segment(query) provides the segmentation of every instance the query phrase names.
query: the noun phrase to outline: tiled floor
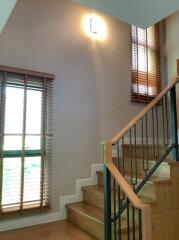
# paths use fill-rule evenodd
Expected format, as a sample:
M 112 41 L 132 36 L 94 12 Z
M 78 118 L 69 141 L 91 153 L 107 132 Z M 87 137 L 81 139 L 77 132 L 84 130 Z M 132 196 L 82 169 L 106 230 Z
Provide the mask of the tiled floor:
M 74 225 L 66 221 L 59 221 L 57 222 L 51 223 L 30 227 L 11 231 L 3 232 L 0 233 L 0 240 L 96 240 Z

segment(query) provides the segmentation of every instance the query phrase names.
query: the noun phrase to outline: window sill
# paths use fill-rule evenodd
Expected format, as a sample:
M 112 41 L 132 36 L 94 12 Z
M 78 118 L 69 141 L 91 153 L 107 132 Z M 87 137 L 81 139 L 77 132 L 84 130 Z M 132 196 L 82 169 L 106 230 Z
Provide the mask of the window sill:
M 36 203 L 30 204 L 23 206 L 23 208 L 21 211 L 20 206 L 10 207 L 3 208 L 1 211 L 1 217 L 3 216 L 20 215 L 18 214 L 23 215 L 25 214 L 28 213 L 42 212 L 51 210 L 51 208 L 49 204 L 47 204 L 42 207 L 41 207 L 39 203 L 35 204 Z

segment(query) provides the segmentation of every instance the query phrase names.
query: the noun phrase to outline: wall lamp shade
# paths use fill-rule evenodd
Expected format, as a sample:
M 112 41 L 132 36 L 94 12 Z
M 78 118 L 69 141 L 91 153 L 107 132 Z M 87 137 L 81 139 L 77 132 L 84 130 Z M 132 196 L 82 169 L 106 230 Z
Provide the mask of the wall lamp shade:
M 88 37 L 92 38 L 93 39 L 102 41 L 106 39 L 107 35 L 107 27 L 105 22 L 100 16 L 92 14 L 93 15 L 86 15 L 83 20 L 83 27 L 84 31 Z

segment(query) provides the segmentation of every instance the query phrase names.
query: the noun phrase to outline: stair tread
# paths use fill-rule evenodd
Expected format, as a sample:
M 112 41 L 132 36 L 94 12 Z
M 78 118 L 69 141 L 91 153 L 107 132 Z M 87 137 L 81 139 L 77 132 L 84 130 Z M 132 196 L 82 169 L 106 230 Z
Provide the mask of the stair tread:
M 89 204 L 82 202 L 78 202 L 76 203 L 67 204 L 66 206 L 67 208 L 85 215 L 96 220 L 97 221 L 102 223 L 103 225 L 104 223 L 104 210 L 101 209 L 93 206 Z M 121 221 L 121 229 L 122 231 L 126 231 L 127 229 L 127 220 L 124 218 L 122 218 Z
M 155 184 L 160 183 L 164 183 L 169 184 L 171 180 L 170 178 L 159 177 L 157 176 L 153 176 L 146 182 L 149 183 L 157 183 Z M 143 178 L 143 176 L 138 176 L 138 181 L 141 181 Z M 97 174 L 103 175 L 103 171 L 97 171 Z M 127 179 L 130 179 L 130 175 L 125 175 L 126 180 Z
M 163 161 L 160 165 L 168 165 L 168 163 L 170 160 L 171 159 L 167 158 L 164 160 Z M 152 157 L 151 160 L 149 157 L 148 162 L 151 163 L 156 164 L 156 159 L 155 161 Z M 139 162 L 139 161 L 143 161 L 144 160 L 140 157 L 136 157 L 136 161 Z M 130 161 L 130 157 L 124 157 L 125 161 Z M 117 161 L 117 157 L 113 157 L 113 160 L 116 161 Z M 119 159 L 120 160 L 122 160 L 121 156 Z
M 135 146 L 138 147 L 143 147 L 143 144 L 141 143 L 136 143 Z M 159 144 L 160 149 L 161 148 L 165 148 L 166 147 L 162 144 Z M 124 146 L 125 148 L 125 146 L 130 147 L 130 143 L 125 143 Z M 152 147 L 153 149 L 153 143 L 149 144 L 148 143 L 148 147 Z M 132 145 L 134 145 L 133 143 Z
M 174 165 L 179 166 L 179 161 L 175 161 L 171 159 L 167 159 L 166 161 L 168 165 Z
M 104 188 L 102 186 L 96 185 L 93 185 L 89 186 L 84 186 L 83 185 L 82 190 L 87 191 L 89 191 L 97 193 L 103 195 L 104 193 Z M 148 197 L 140 196 L 139 197 L 144 203 L 148 204 L 152 204 L 152 205 L 156 204 L 156 200 L 153 199 Z

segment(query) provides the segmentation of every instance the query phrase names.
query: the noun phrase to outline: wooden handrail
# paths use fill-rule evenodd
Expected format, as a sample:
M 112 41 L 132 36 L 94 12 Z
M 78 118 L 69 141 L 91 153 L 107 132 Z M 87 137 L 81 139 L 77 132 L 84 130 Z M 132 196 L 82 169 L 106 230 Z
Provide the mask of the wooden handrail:
M 132 205 L 136 208 L 141 210 L 142 216 L 142 232 L 143 240 L 152 240 L 151 217 L 151 210 L 149 205 L 143 203 L 119 171 L 113 162 L 112 155 L 112 146 L 118 142 L 126 133 L 144 117 L 152 108 L 158 104 L 161 100 L 179 81 L 179 76 L 177 76 L 174 81 L 163 90 L 162 89 L 161 93 L 138 114 L 120 131 L 108 142 L 102 144 L 105 144 L 104 159 L 104 163 L 108 169 L 109 169 L 110 173 L 116 181 L 120 188 L 124 193 L 129 200 Z M 179 65 L 179 60 L 178 63 Z
M 140 199 L 134 192 L 130 186 L 118 170 L 112 160 L 112 144 L 113 143 L 109 142 L 105 144 L 106 148 L 105 155 L 105 164 L 106 166 L 109 170 L 112 176 L 113 176 L 123 192 L 124 192 L 126 196 L 130 201 L 132 205 L 136 208 L 141 210 L 142 214 L 142 228 L 143 240 L 152 240 L 151 219 L 151 210 L 149 205 L 143 203 Z
M 158 103 L 159 103 L 162 98 L 179 82 L 179 76 L 177 76 L 174 81 L 163 90 L 161 92 L 157 97 L 153 100 L 140 112 L 120 131 L 110 140 L 111 144 L 116 144 L 130 129 L 148 112 Z

